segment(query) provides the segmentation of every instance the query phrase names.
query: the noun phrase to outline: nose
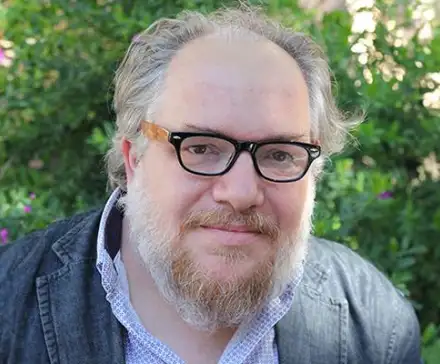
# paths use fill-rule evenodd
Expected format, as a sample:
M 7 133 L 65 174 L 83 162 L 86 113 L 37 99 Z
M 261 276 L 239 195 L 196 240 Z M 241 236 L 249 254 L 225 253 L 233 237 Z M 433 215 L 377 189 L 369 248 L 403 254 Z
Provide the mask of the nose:
M 261 184 L 261 180 L 254 168 L 253 162 L 250 154 L 245 152 L 240 155 L 231 169 L 225 174 L 217 178 L 213 188 L 213 197 L 216 202 L 220 204 L 226 204 L 233 208 L 235 212 L 243 212 L 262 205 L 264 201 L 264 193 Z

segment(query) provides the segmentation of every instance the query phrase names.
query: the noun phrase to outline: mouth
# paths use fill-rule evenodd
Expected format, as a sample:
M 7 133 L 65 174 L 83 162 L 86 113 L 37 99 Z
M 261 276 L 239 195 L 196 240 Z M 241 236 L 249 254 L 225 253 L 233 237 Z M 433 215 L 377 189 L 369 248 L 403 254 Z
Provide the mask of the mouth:
M 220 225 L 213 225 L 208 226 L 202 225 L 201 227 L 204 229 L 221 231 L 222 232 L 236 233 L 253 234 L 259 234 L 259 231 L 248 226 L 244 225 L 230 225 L 226 226 Z
M 258 242 L 262 242 L 263 235 L 258 231 L 247 226 L 220 226 L 215 225 L 211 226 L 201 226 L 201 230 L 205 232 L 209 238 L 209 241 L 216 242 L 224 246 L 234 247 L 253 245 Z

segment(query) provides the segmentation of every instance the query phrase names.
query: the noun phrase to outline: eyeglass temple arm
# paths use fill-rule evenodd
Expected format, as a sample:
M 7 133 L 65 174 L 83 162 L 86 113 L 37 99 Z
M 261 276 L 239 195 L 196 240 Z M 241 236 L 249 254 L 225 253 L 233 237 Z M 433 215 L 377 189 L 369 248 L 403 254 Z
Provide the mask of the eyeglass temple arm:
M 151 140 L 164 141 L 168 141 L 169 136 L 170 132 L 167 130 L 149 121 L 142 121 L 141 124 L 141 130 L 144 136 Z

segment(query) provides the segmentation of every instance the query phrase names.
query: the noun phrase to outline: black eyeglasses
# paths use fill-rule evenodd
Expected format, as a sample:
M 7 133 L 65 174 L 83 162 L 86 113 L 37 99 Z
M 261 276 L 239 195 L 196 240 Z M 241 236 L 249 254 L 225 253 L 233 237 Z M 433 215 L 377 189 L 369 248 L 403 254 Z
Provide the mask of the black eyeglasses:
M 206 176 L 217 176 L 225 174 L 231 169 L 242 151 L 246 151 L 251 154 L 255 170 L 263 178 L 272 182 L 284 183 L 297 181 L 304 177 L 314 160 L 320 156 L 321 150 L 320 146 L 296 141 L 280 141 L 274 140 L 258 142 L 246 141 L 240 141 L 210 133 L 180 132 L 171 132 L 149 121 L 142 121 L 141 128 L 143 135 L 151 140 L 166 141 L 172 144 L 175 148 L 179 163 L 184 170 L 197 175 Z

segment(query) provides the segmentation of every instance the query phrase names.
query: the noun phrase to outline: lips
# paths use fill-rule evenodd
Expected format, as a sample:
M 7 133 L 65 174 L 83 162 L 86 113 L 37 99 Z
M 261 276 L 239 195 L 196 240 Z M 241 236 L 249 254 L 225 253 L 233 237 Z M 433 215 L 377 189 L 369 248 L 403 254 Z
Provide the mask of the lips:
M 195 232 L 197 235 L 197 232 L 204 234 L 202 240 L 212 243 L 221 244 L 219 245 L 234 247 L 251 245 L 265 240 L 263 234 L 247 225 L 200 225 L 200 229 L 196 229 Z
M 236 233 L 246 233 L 255 234 L 259 233 L 258 230 L 250 228 L 249 226 L 241 225 L 236 225 L 224 226 L 218 225 L 214 225 L 212 226 L 201 226 L 204 227 L 202 228 L 222 231 Z

